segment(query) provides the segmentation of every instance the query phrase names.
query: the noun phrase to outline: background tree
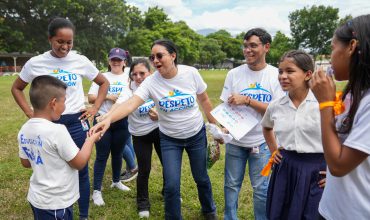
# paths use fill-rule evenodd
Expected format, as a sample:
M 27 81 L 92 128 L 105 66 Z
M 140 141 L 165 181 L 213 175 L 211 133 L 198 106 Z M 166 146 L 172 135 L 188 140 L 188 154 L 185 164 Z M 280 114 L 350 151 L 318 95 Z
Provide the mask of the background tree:
M 272 42 L 271 45 L 269 53 L 267 55 L 266 59 L 268 63 L 272 65 L 277 66 L 280 58 L 284 53 L 295 48 L 294 47 L 292 40 L 282 33 L 283 32 L 278 31 L 274 37 Z
M 126 11 L 128 9 L 123 1 L 119 0 L 50 0 L 46 1 L 40 0 L 29 1 L 15 0 L 6 0 L 1 2 L 0 13 L 2 17 L 0 37 L 6 41 L 9 46 L 0 49 L 10 52 L 19 51 L 23 51 L 41 53 L 50 49 L 47 39 L 47 27 L 50 20 L 54 17 L 58 16 L 68 18 L 76 25 L 75 49 L 90 58 L 94 60 L 99 64 L 106 61 L 106 56 L 107 52 L 119 39 L 124 37 L 130 23 Z M 11 35 L 3 30 L 17 30 L 11 31 Z
M 207 35 L 207 38 L 213 39 L 217 40 L 218 44 L 221 46 L 221 50 L 225 53 L 227 58 L 242 59 L 243 59 L 243 55 L 241 50 L 242 40 L 238 38 L 233 38 L 230 33 L 225 30 L 222 29 L 218 31 Z
M 315 6 L 309 7 L 311 8 L 305 7 L 302 9 L 294 11 L 289 14 L 290 27 L 292 36 L 294 40 L 294 44 L 295 48 L 309 49 L 311 53 L 315 56 L 319 54 L 325 55 L 330 53 L 330 40 L 334 32 L 338 25 L 339 19 L 338 13 L 339 9 L 328 6 Z
M 207 65 L 208 68 L 210 63 L 213 67 L 218 64 L 222 62 L 226 57 L 226 53 L 222 51 L 221 46 L 219 45 L 217 40 L 210 38 L 202 38 L 199 46 L 200 54 L 199 63 L 203 65 Z

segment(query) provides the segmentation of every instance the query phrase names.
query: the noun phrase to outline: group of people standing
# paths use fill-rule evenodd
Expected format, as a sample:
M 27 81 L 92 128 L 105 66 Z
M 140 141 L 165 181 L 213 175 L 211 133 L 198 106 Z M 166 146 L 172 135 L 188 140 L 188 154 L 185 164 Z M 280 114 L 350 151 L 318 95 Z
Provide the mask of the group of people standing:
M 353 19 L 339 27 L 333 35 L 331 61 L 336 79 L 349 81 L 341 99 L 336 100 L 334 81 L 321 70 L 315 72 L 312 58 L 303 51 L 289 51 L 283 55 L 277 68 L 266 63 L 266 57 L 271 45 L 271 36 L 263 29 L 255 28 L 246 32 L 243 42 L 243 53 L 247 63 L 233 69 L 227 74 L 220 99 L 232 105 L 245 105 L 251 115 L 258 120 L 258 124 L 240 140 L 234 139 L 226 145 L 224 187 L 225 206 L 224 219 L 237 219 L 238 199 L 247 165 L 253 191 L 254 219 L 370 219 L 370 147 L 367 133 L 369 126 L 370 50 L 370 15 L 363 15 Z M 192 67 L 178 64 L 179 53 L 175 44 L 169 40 L 158 40 L 153 43 L 149 59 L 156 70 L 152 75 L 149 63 L 144 59 L 133 61 L 128 76 L 123 71 L 126 58 L 125 51 L 114 47 L 109 54 L 110 72 L 101 74 L 86 57 L 72 52 L 74 26 L 68 19 L 56 18 L 49 24 L 49 39 L 51 50 L 28 61 L 13 85 L 12 92 L 17 102 L 28 117 L 33 118 L 33 111 L 28 105 L 22 90 L 39 75 L 52 75 L 66 83 L 66 106 L 60 119 L 51 118 L 55 123 L 64 124 L 78 147 L 83 151 L 86 133 L 96 141 L 96 159 L 94 167 L 94 190 L 92 198 L 97 205 L 104 204 L 101 187 L 105 167 L 110 151 L 112 155 L 112 186 L 125 191 L 130 190 L 119 181 L 124 146 L 131 132 L 138 162 L 137 207 L 140 218 L 149 217 L 150 206 L 148 191 L 148 183 L 153 145 L 163 166 L 163 190 L 165 205 L 165 219 L 182 219 L 180 189 L 182 154 L 185 149 L 189 158 L 191 171 L 198 190 L 198 196 L 205 219 L 217 219 L 216 206 L 213 199 L 212 186 L 206 168 L 207 138 L 200 106 L 209 123 L 218 124 L 211 114 L 212 106 L 206 91 L 207 86 L 198 71 Z M 28 196 L 35 218 L 47 216 L 49 212 L 71 207 L 75 200 L 60 204 L 47 205 L 37 200 L 37 191 L 30 191 Z M 88 205 L 90 189 L 87 165 L 79 171 L 80 196 L 79 201 L 80 219 L 88 218 Z M 89 93 L 89 101 L 94 105 L 86 110 L 83 104 L 82 76 L 94 81 Z M 272 164 L 272 175 L 260 174 L 265 166 Z M 90 130 L 85 120 L 94 116 L 94 125 Z M 31 185 L 44 181 L 36 176 L 31 179 Z M 20 158 L 27 159 L 22 150 L 20 144 Z M 30 160 L 35 175 L 37 165 Z M 338 111 L 343 105 L 346 110 Z M 222 128 L 223 132 L 228 133 L 227 129 Z

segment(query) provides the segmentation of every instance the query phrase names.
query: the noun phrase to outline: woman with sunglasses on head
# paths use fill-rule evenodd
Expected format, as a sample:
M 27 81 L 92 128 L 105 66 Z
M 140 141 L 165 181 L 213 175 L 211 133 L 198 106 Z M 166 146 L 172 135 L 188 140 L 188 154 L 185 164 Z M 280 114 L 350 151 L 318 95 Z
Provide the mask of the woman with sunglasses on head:
M 128 116 L 129 127 L 128 127 L 133 139 L 133 144 L 138 163 L 139 171 L 137 179 L 137 207 L 140 218 L 149 218 L 150 204 L 149 199 L 148 184 L 151 167 L 151 163 L 153 146 L 162 164 L 162 159 L 160 147 L 158 123 L 158 115 L 156 111 L 153 99 L 149 99 Z M 150 66 L 149 62 L 145 59 L 137 59 L 131 64 L 129 73 L 130 81 L 129 85 L 126 89 L 127 91 L 122 93 L 117 101 L 117 104 L 121 103 L 129 98 L 133 96 L 131 92 L 135 92 L 147 77 L 151 75 Z
M 123 191 L 127 191 L 131 190 L 120 182 L 120 175 L 122 164 L 122 157 L 124 148 L 130 137 L 130 134 L 128 130 L 128 121 L 126 117 L 112 124 L 110 128 L 105 133 L 103 137 L 96 144 L 96 157 L 94 165 L 94 176 L 93 185 L 94 189 L 92 199 L 95 205 L 100 206 L 104 205 L 105 203 L 102 196 L 101 190 L 104 173 L 109 154 L 111 154 L 112 174 L 112 182 L 111 186 Z M 108 79 L 110 84 L 108 92 L 103 103 L 98 112 L 98 115 L 105 115 L 112 107 L 122 93 L 126 92 L 126 87 L 128 87 L 128 74 L 124 72 L 128 55 L 126 51 L 120 48 L 112 48 L 110 51 L 108 56 L 109 60 L 108 72 L 102 74 Z M 93 83 L 88 93 L 88 101 L 93 104 L 96 100 L 99 87 L 97 84 Z M 93 124 L 97 123 L 96 117 Z
M 26 100 L 23 91 L 28 84 L 35 78 L 40 75 L 50 75 L 55 77 L 67 84 L 66 97 L 66 108 L 61 117 L 56 123 L 64 124 L 67 128 L 77 146 L 81 148 L 86 138 L 86 132 L 89 128 L 87 119 L 95 115 L 103 102 L 109 86 L 109 83 L 88 58 L 71 51 L 73 44 L 75 28 L 70 20 L 63 18 L 55 18 L 49 23 L 48 30 L 48 40 L 51 46 L 51 50 L 32 58 L 26 63 L 21 72 L 19 77 L 14 82 L 11 90 L 14 98 L 23 111 L 29 118 L 33 117 L 33 112 Z M 87 219 L 89 206 L 90 184 L 87 164 L 83 169 L 79 171 L 79 182 L 80 196 L 79 201 L 80 219 Z M 84 101 L 84 94 L 82 82 L 83 77 L 93 81 L 100 86 L 97 95 L 95 103 L 90 108 L 85 108 Z
M 150 58 L 157 71 L 147 78 L 134 93 L 133 97 L 121 104 L 103 121 L 93 127 L 89 132 L 93 133 L 102 129 L 104 133 L 109 127 L 111 122 L 117 121 L 134 111 L 147 100 L 151 97 L 157 107 L 161 150 L 162 154 L 163 167 L 165 182 L 164 192 L 165 202 L 165 219 L 182 219 L 181 212 L 180 189 L 181 166 L 182 162 L 182 154 L 185 149 L 189 157 L 192 174 L 198 189 L 198 196 L 202 207 L 202 211 L 206 219 L 217 219 L 215 202 L 213 200 L 212 189 L 206 166 L 207 139 L 202 114 L 198 106 L 198 101 L 210 123 L 216 123 L 216 121 L 211 115 L 212 106 L 206 91 L 207 86 L 197 70 L 193 67 L 177 64 L 178 58 L 178 52 L 176 46 L 171 40 L 156 40 L 152 46 L 152 54 Z
M 352 219 L 370 219 L 370 138 L 369 134 L 370 124 L 370 15 L 363 15 L 350 20 L 341 26 L 335 31 L 331 44 L 331 62 L 336 80 L 349 80 L 341 100 L 336 100 L 335 85 L 332 79 L 322 71 L 315 73 L 311 81 L 311 88 L 320 104 L 322 139 L 325 157 L 328 167 L 326 185 L 319 206 L 319 212 L 323 218 L 331 220 Z M 344 101 L 345 111 L 341 107 Z

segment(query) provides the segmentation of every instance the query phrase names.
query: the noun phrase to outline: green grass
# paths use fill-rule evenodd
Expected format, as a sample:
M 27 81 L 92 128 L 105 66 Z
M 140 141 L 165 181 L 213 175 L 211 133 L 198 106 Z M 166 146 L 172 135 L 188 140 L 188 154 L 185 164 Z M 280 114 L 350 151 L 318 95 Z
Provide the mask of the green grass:
M 32 170 L 23 168 L 20 163 L 18 156 L 17 134 L 21 126 L 27 119 L 15 102 L 10 92 L 10 89 L 15 77 L 0 77 L 0 147 L 0 208 L 0 218 L 13 219 L 32 219 L 32 211 L 26 199 L 29 184 L 29 180 Z M 110 188 L 111 180 L 111 168 L 109 159 L 103 182 L 103 195 L 106 205 L 103 207 L 96 207 L 90 201 L 90 209 L 89 211 L 90 219 L 138 219 L 136 208 L 136 185 L 134 180 L 127 184 L 132 190 L 129 192 L 123 192 Z M 184 219 L 202 219 L 197 193 L 196 186 L 193 180 L 190 169 L 187 155 L 184 153 L 183 158 L 181 186 L 181 195 L 183 200 L 182 207 L 182 212 Z M 160 192 L 162 188 L 162 169 L 156 154 L 153 154 L 153 159 L 152 170 L 149 182 L 149 189 L 151 205 L 151 219 L 164 219 L 164 202 Z M 222 146 L 222 153 L 221 158 L 212 168 L 209 172 L 212 183 L 214 198 L 220 220 L 223 215 L 224 207 L 223 185 L 224 173 L 224 146 Z M 226 71 L 202 71 L 201 73 L 208 86 L 208 94 L 214 106 L 219 103 L 219 97 L 222 89 Z M 253 219 L 252 191 L 247 174 L 239 198 L 239 219 Z M 92 182 L 93 165 L 95 154 L 95 150 L 90 160 L 90 177 Z M 78 204 L 74 206 L 75 214 L 75 218 L 78 219 Z M 90 82 L 84 81 L 85 93 L 89 88 Z M 28 97 L 28 86 L 25 93 Z

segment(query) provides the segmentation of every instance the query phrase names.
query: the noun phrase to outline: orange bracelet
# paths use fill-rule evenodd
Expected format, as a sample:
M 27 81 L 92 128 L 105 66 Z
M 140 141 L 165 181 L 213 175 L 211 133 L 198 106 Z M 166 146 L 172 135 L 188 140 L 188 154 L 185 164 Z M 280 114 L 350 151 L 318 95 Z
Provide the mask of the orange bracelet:
M 321 110 L 327 107 L 333 107 L 337 104 L 336 103 L 335 101 L 326 101 L 328 102 L 323 102 L 319 104 L 319 109 Z
M 336 94 L 335 101 L 331 101 L 323 102 L 319 104 L 319 109 L 321 110 L 327 107 L 333 107 L 334 113 L 336 115 L 338 115 L 344 112 L 345 111 L 345 107 L 344 103 L 343 103 L 341 98 L 342 94 L 342 92 L 337 92 Z

